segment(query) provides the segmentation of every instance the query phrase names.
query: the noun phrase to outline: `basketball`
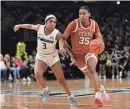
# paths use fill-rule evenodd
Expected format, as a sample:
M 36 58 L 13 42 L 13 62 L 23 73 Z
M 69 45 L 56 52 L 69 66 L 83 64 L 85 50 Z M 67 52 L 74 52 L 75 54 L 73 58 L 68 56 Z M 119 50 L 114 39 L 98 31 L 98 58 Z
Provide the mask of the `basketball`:
M 89 46 L 90 52 L 91 52 L 97 55 L 102 53 L 104 51 L 105 47 L 105 46 L 102 40 L 98 38 L 96 39 L 95 39 L 91 41 Z

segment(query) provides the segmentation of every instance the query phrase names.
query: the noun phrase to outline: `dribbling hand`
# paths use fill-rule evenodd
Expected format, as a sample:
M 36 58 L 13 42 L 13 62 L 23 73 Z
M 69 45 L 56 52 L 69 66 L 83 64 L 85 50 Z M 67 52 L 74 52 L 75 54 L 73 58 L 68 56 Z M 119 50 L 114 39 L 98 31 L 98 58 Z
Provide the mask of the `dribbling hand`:
M 19 30 L 20 26 L 19 28 L 19 25 L 15 25 L 14 30 L 15 32 Z

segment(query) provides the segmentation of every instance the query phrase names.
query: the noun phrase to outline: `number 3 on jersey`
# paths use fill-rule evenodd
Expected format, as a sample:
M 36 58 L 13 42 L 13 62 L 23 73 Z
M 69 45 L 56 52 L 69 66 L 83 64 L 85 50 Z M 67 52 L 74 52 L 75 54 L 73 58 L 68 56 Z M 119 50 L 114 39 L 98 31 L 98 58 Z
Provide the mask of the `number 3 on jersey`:
M 43 49 L 46 49 L 46 43 L 43 43 Z
M 80 37 L 79 45 L 80 44 L 82 44 L 89 45 L 90 41 L 88 40 L 91 38 L 85 37 Z

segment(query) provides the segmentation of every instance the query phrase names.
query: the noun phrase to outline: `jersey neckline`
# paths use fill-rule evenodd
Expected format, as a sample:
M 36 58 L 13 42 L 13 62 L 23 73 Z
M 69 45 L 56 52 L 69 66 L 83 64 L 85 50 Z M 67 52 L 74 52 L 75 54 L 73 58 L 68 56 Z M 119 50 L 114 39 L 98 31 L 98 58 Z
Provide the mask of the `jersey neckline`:
M 53 33 L 55 28 L 53 30 L 50 34 L 46 35 L 45 32 L 45 28 L 46 26 L 44 24 L 43 33 L 45 36 L 49 36 Z
M 92 24 L 92 20 L 90 19 L 89 18 L 90 22 L 90 26 L 88 27 L 87 28 L 82 25 L 80 19 L 79 21 L 80 25 L 83 29 L 87 29 L 91 28 Z

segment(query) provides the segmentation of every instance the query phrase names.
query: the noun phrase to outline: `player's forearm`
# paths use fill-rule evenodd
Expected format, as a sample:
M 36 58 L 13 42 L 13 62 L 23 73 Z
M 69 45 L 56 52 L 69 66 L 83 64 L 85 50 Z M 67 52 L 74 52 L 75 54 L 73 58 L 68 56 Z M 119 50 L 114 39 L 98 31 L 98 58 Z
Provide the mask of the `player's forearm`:
M 98 37 L 96 37 L 96 39 L 100 39 L 105 46 L 105 44 L 102 36 Z
M 71 58 L 74 58 L 71 48 L 66 42 L 64 45 L 64 47 Z
M 66 50 L 70 57 L 74 59 L 73 53 L 69 50 Z
M 65 41 L 62 37 L 59 41 L 59 47 L 61 51 L 64 47 Z
M 33 24 L 19 24 L 19 26 L 18 24 L 19 28 L 31 29 L 32 25 Z

